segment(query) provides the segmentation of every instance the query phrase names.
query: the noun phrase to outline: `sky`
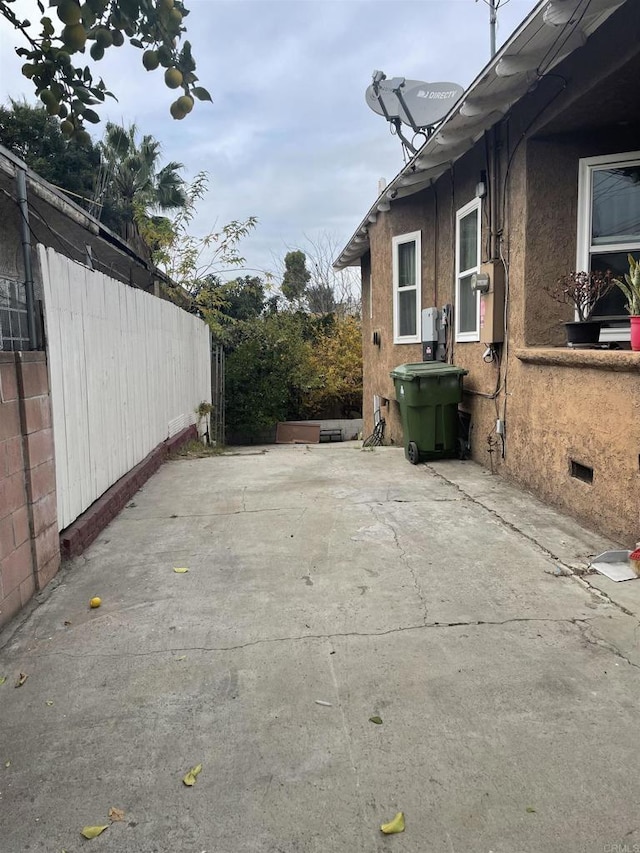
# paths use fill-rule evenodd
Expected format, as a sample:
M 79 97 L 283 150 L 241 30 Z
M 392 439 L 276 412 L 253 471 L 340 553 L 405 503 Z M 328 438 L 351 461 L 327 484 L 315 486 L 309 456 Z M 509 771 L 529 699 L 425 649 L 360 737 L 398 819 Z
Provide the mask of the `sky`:
M 229 222 L 257 215 L 259 225 L 241 244 L 247 271 L 274 271 L 287 250 L 305 246 L 305 240 L 329 235 L 342 249 L 376 198 L 379 177 L 389 181 L 404 166 L 400 141 L 389 133 L 389 124 L 366 105 L 364 95 L 373 71 L 430 82 L 449 81 L 468 87 L 489 60 L 489 10 L 484 0 L 245 0 L 184 0 L 191 13 L 185 21 L 201 84 L 212 93 L 213 103 L 199 103 L 184 121 L 173 121 L 168 110 L 175 94 L 164 86 L 161 70 L 146 73 L 141 64 L 141 52 L 127 45 L 111 49 L 95 68 L 118 98 L 100 108 L 101 119 L 135 125 L 161 142 L 164 159 L 182 162 L 187 180 L 204 169 L 209 175 L 209 192 L 200 204 L 191 230 L 198 236 Z M 3 19 L 0 23 L 0 102 L 23 96 L 33 103 L 35 95 L 19 72 L 23 61 L 13 53 L 19 37 Z M 499 47 L 536 5 L 536 0 L 510 0 L 499 9 L 497 39 Z M 17 0 L 21 14 L 38 20 L 35 0 Z M 101 125 L 88 128 L 99 139 Z

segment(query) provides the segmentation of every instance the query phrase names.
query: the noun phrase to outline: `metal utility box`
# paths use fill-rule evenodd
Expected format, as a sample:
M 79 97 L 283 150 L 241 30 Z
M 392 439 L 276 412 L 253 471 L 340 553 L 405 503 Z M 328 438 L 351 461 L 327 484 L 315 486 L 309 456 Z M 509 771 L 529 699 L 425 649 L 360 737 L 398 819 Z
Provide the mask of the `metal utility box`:
M 505 277 L 504 266 L 500 260 L 494 260 L 481 265 L 480 273 L 489 275 L 489 291 L 480 294 L 480 341 L 485 344 L 500 343 L 504 341 Z
M 434 307 L 430 307 L 422 310 L 421 315 L 421 329 L 422 351 L 423 362 L 434 361 L 436 357 L 438 342 L 439 314 L 438 309 Z
M 405 455 L 413 465 L 424 459 L 432 458 L 455 457 L 458 453 L 458 405 L 462 399 L 463 376 L 469 372 L 458 367 L 437 362 L 403 364 L 395 368 L 390 374 L 395 384 L 396 398 L 399 404 L 403 431 Z

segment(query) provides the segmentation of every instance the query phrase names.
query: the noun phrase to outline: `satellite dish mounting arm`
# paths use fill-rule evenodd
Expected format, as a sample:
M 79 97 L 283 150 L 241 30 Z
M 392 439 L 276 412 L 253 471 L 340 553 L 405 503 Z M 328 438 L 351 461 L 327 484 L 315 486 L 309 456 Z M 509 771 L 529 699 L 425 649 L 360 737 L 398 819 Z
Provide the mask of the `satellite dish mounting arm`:
M 417 150 L 413 145 L 403 134 L 401 128 L 401 119 L 397 116 L 393 116 L 388 112 L 380 91 L 380 84 L 386 79 L 386 75 L 380 71 L 373 72 L 372 85 L 373 89 L 383 115 L 388 122 L 394 126 L 396 133 L 407 150 L 413 155 L 417 154 Z M 400 90 L 404 83 L 405 78 L 394 78 L 394 82 L 398 81 L 397 87 L 388 86 L 388 90 L 394 93 L 409 118 L 414 131 L 419 132 L 404 100 L 401 95 Z

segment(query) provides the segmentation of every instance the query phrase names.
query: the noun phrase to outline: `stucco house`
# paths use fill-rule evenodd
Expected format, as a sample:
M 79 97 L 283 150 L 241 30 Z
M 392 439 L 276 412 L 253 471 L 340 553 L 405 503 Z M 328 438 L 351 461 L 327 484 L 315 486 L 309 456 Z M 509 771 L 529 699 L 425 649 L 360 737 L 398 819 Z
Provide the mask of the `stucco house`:
M 439 308 L 438 357 L 468 370 L 462 407 L 471 419 L 471 457 L 520 483 L 544 499 L 619 540 L 633 544 L 640 533 L 640 354 L 629 350 L 629 318 L 616 288 L 595 307 L 604 324 L 597 348 L 568 348 L 563 323 L 574 319 L 572 307 L 555 302 L 545 289 L 570 270 L 627 269 L 627 253 L 640 256 L 640 20 L 638 0 L 543 0 L 475 79 L 433 134 L 377 198 L 335 263 L 337 268 L 360 265 L 362 277 L 365 435 L 373 430 L 376 409 L 386 418 L 385 442 L 402 443 L 402 429 L 390 371 L 400 363 L 422 361 L 421 315 L 424 308 Z M 491 290 L 483 295 L 470 285 L 473 273 L 488 273 Z

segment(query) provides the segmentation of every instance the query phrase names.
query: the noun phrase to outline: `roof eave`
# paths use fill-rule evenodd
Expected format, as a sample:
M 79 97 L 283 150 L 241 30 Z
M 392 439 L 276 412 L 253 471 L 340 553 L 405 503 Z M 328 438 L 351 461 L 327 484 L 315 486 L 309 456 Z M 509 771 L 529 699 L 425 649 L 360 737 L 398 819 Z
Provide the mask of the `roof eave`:
M 449 169 L 453 163 L 469 151 L 485 133 L 503 119 L 505 114 L 527 94 L 532 84 L 585 43 L 587 37 L 627 0 L 595 0 L 590 27 L 580 30 L 574 27 L 572 40 L 565 39 L 561 51 L 540 75 L 538 70 L 540 57 L 536 54 L 528 54 L 519 47 L 513 50 L 518 40 L 537 24 L 549 28 L 549 35 L 554 29 L 543 18 L 554 0 L 541 0 L 470 85 L 445 117 L 436 130 L 380 194 L 334 263 L 337 271 L 356 264 L 369 248 L 368 226 L 376 221 L 378 213 L 388 211 L 393 201 L 423 191 Z M 493 74 L 507 81 L 501 91 L 501 98 L 482 99 L 483 84 L 493 80 Z M 574 12 L 582 5 L 588 11 L 593 0 L 576 0 Z M 462 115 L 461 127 L 450 127 Z M 524 46 L 529 43 L 525 37 Z

